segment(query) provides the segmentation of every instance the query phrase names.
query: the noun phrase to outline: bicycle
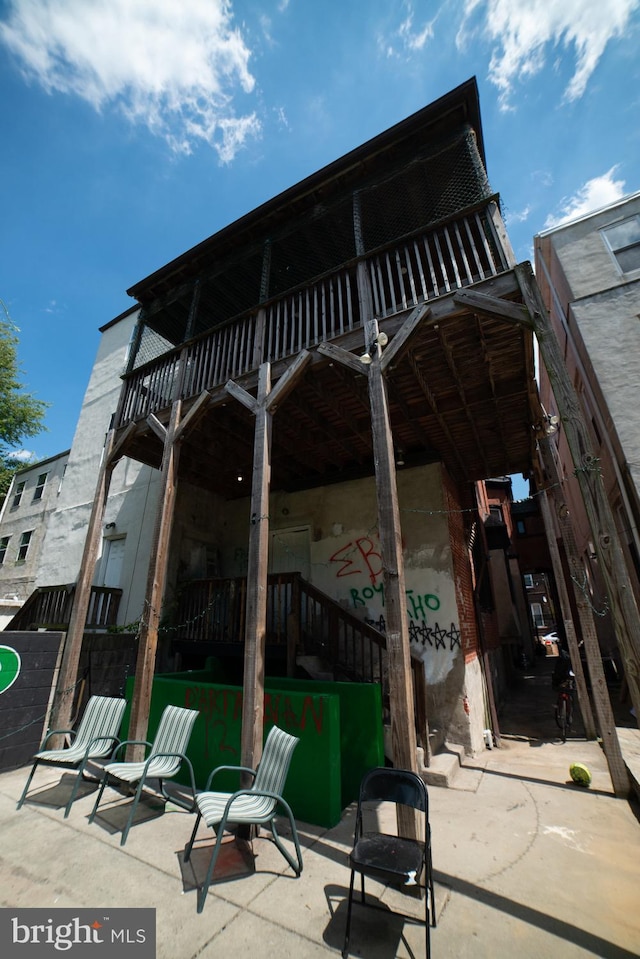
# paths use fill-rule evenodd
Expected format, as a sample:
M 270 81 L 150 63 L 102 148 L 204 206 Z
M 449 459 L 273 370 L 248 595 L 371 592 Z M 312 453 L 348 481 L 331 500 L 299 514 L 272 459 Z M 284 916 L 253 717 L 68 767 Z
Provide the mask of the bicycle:
M 557 701 L 555 708 L 556 712 L 556 722 L 561 732 L 562 742 L 566 742 L 568 732 L 571 728 L 573 719 L 574 694 L 576 687 L 574 674 L 571 670 L 565 680 L 560 683 Z

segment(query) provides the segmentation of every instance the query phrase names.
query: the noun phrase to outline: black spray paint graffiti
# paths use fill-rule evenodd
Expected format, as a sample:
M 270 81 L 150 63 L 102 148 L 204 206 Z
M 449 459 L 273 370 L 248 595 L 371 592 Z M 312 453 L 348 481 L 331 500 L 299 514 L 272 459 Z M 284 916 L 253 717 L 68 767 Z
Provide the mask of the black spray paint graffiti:
M 452 651 L 457 647 L 461 649 L 461 634 L 455 623 L 451 623 L 450 628 L 444 630 L 437 622 L 433 627 L 424 622 L 419 623 L 409 621 L 409 638 L 411 643 L 425 647 L 429 646 L 437 650 L 442 649 Z M 381 632 L 386 632 L 386 623 L 384 617 L 380 616 L 379 620 L 365 620 Z

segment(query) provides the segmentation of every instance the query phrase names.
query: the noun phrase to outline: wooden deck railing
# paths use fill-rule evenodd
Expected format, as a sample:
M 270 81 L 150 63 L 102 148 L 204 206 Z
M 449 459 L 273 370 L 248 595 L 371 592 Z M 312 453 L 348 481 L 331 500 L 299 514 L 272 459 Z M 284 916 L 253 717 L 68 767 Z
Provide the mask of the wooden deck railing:
M 75 583 L 49 587 L 38 587 L 31 595 L 5 628 L 9 630 L 27 630 L 44 629 L 65 631 L 69 624 L 75 589 Z M 122 589 L 92 586 L 85 629 L 105 629 L 116 624 Z
M 384 709 L 388 712 L 389 682 L 385 635 L 374 627 L 363 621 L 296 573 L 270 574 L 268 582 L 266 642 L 271 646 L 293 647 L 295 651 L 320 658 L 333 672 L 334 678 L 359 682 L 373 682 L 381 684 Z M 182 586 L 174 618 L 177 626 L 167 628 L 170 634 L 183 641 L 206 642 L 215 654 L 215 645 L 244 645 L 246 578 L 197 580 Z M 424 668 L 422 662 L 412 660 L 417 742 L 423 747 L 426 763 L 430 760 L 429 734 L 426 714 Z
M 315 283 L 296 289 L 230 321 L 136 369 L 125 377 L 116 428 L 168 407 L 175 397 L 180 376 L 180 398 L 187 399 L 222 385 L 227 381 L 257 369 L 263 361 L 275 362 L 361 327 L 356 280 L 358 260 L 354 260 L 341 270 L 318 279 Z M 507 263 L 496 225 L 497 207 L 492 201 L 474 210 L 363 258 L 371 281 L 376 315 L 383 318 L 504 271 Z

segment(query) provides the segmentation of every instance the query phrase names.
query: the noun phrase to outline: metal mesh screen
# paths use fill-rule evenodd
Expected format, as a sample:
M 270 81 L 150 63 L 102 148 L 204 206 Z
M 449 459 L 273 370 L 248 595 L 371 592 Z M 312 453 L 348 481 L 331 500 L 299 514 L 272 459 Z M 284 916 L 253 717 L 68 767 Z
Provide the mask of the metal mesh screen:
M 291 221 L 283 231 L 272 238 L 268 296 L 273 297 L 326 273 L 336 270 L 356 256 L 353 223 L 353 212 L 352 197 L 350 193 L 329 204 L 317 204 L 311 212 Z
M 162 336 L 149 326 L 143 326 L 142 334 L 133 360 L 131 368 L 136 369 L 158 358 L 173 348 L 174 344 Z
M 474 132 L 470 128 L 427 154 L 419 157 L 382 180 L 368 186 L 360 192 L 361 219 L 365 252 L 375 249 L 451 216 L 488 198 L 491 194 L 489 183 L 478 151 Z
M 337 270 L 356 257 L 353 184 L 342 187 L 341 195 L 306 208 L 290 210 L 285 225 L 221 258 L 219 249 L 199 274 L 200 279 L 197 309 L 193 311 L 194 280 L 175 288 L 162 304 L 156 302 L 144 317 L 144 328 L 132 369 L 139 367 L 188 339 L 221 326 L 230 320 L 257 308 L 262 299 L 271 299 Z M 377 250 L 481 203 L 492 195 L 473 130 L 468 127 L 407 160 L 406 153 L 398 156 L 388 175 L 357 184 L 364 252 Z

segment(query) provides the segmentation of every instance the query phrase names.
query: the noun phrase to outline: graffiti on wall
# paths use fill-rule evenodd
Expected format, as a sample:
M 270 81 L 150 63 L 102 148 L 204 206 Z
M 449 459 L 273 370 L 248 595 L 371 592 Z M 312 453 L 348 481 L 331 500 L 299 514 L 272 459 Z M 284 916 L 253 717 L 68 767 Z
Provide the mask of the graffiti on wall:
M 409 623 L 409 638 L 414 653 L 424 659 L 426 667 L 433 680 L 444 677 L 451 667 L 457 651 L 462 649 L 460 628 L 456 622 L 443 620 L 446 615 L 440 596 L 417 585 L 406 589 L 406 606 Z M 382 557 L 379 545 L 369 534 L 358 537 L 353 537 L 333 552 L 330 558 L 337 581 L 347 580 L 349 605 L 352 609 L 369 612 L 366 621 L 383 632 L 387 631 L 384 614 L 385 600 Z M 371 609 L 380 611 L 374 613 L 372 618 Z M 439 655 L 434 659 L 435 651 Z
M 207 757 L 219 752 L 237 754 L 238 750 L 235 744 L 238 740 L 242 714 L 243 693 L 241 689 L 193 685 L 187 689 L 185 701 L 187 708 L 197 709 L 205 720 L 206 736 L 205 750 Z M 266 691 L 264 695 L 264 721 L 267 725 L 271 723 L 292 731 L 297 730 L 303 731 L 309 727 L 314 728 L 318 735 L 322 734 L 324 723 L 324 701 L 322 697 L 306 695 L 300 704 L 284 693 Z
M 442 627 L 436 622 L 433 626 L 425 622 L 419 623 L 409 621 L 409 638 L 411 643 L 419 647 L 445 650 L 451 652 L 457 648 L 461 649 L 461 635 L 458 626 L 452 622 L 448 628 Z M 381 632 L 386 632 L 386 621 L 382 615 L 376 620 L 367 619 L 366 621 Z
M 372 585 L 375 586 L 377 580 L 382 574 L 383 569 L 382 558 L 376 544 L 367 535 L 350 541 L 334 552 L 330 558 L 330 562 L 339 566 L 336 572 L 337 578 L 355 575 L 366 575 Z

